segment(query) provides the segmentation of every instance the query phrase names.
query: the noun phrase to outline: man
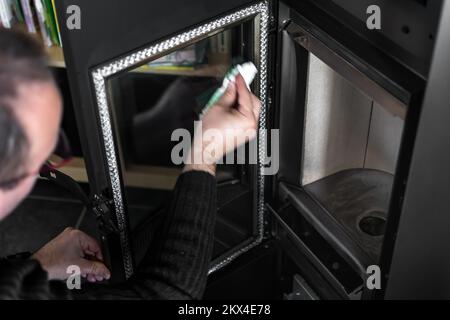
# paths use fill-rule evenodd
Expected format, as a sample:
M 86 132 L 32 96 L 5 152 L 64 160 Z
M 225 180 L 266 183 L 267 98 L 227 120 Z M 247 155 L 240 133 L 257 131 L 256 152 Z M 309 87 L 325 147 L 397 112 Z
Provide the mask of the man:
M 173 194 L 173 201 L 163 223 L 160 236 L 150 249 L 132 279 L 120 286 L 100 286 L 86 285 L 81 294 L 71 294 L 60 280 L 67 278 L 66 270 L 69 265 L 79 265 L 82 275 L 90 282 L 102 281 L 110 277 L 110 272 L 103 263 L 102 253 L 96 240 L 78 230 L 68 229 L 28 258 L 4 259 L 0 261 L 0 299 L 100 298 L 200 299 L 205 287 L 208 268 L 211 257 L 216 206 L 215 162 L 233 149 L 223 143 L 231 134 L 239 146 L 247 141 L 249 129 L 256 135 L 260 104 L 259 100 L 249 92 L 242 77 L 238 77 L 235 84 L 231 84 L 224 96 L 203 118 L 203 132 L 213 128 L 223 133 L 223 141 L 209 141 L 199 136 L 194 137 L 190 158 L 201 161 L 185 166 L 183 174 L 179 178 Z M 61 96 L 46 65 L 46 60 L 41 48 L 25 34 L 0 29 L 0 220 L 9 214 L 25 198 L 32 188 L 41 167 L 52 153 L 57 141 L 62 111 Z M 229 128 L 237 129 L 234 134 Z M 207 150 L 220 150 L 213 153 Z

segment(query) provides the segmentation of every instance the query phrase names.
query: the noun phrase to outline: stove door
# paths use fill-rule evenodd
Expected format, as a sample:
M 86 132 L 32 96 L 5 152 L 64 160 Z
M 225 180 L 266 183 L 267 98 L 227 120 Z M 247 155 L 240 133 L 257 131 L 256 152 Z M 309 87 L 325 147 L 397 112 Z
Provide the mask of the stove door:
M 63 1 L 57 1 L 60 22 L 65 20 L 66 7 L 77 4 L 81 13 L 81 28 L 77 30 L 62 29 L 66 60 L 90 185 L 99 205 L 101 215 L 112 221 L 111 226 L 101 230 L 114 275 L 122 275 L 115 280 L 119 281 L 130 277 L 149 245 L 170 197 L 170 193 L 181 170 L 180 162 L 173 151 L 180 141 L 171 139 L 179 133 L 192 133 L 194 121 L 231 66 L 248 61 L 254 62 L 259 72 L 252 86 L 253 91 L 261 98 L 263 106 L 260 122 L 260 127 L 265 128 L 265 112 L 267 97 L 267 71 L 269 6 L 267 2 L 235 0 L 223 2 L 199 1 L 121 1 L 113 2 L 105 0 L 87 1 Z M 259 158 L 254 164 L 240 164 L 220 165 L 218 169 L 218 187 L 219 209 L 213 262 L 210 271 L 216 271 L 261 242 L 264 234 L 264 208 L 262 166 Z M 264 154 L 261 144 L 257 155 Z

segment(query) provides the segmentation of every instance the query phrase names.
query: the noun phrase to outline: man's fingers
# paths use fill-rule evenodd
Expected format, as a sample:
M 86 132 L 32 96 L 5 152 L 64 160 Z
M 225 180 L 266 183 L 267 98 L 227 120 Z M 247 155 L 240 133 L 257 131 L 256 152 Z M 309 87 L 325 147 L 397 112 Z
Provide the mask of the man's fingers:
M 81 249 L 83 250 L 83 253 L 89 255 L 94 256 L 98 259 L 103 261 L 103 257 L 100 246 L 96 240 L 95 239 L 80 231 L 78 233 L 78 237 Z
M 97 261 L 92 261 L 84 259 L 83 259 L 79 262 L 79 266 L 82 274 L 87 276 L 88 281 L 92 282 L 97 280 L 98 281 L 102 281 L 105 279 L 109 279 L 110 277 L 110 272 L 106 266 L 101 262 Z
M 87 280 L 90 282 L 96 282 L 96 279 L 94 275 L 89 274 L 88 276 L 87 274 Z
M 235 83 L 231 82 L 230 82 L 227 89 L 217 103 L 219 105 L 226 107 L 231 107 L 235 105 L 236 101 L 236 88 Z

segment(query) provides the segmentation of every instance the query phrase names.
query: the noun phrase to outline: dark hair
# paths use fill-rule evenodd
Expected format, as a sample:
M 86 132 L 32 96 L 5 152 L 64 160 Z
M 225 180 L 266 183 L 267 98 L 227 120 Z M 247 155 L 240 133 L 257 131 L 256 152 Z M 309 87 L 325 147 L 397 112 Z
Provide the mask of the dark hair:
M 14 183 L 7 185 L 1 185 L 1 183 L 15 178 L 21 174 L 23 174 L 24 166 L 28 153 L 29 147 L 29 143 L 23 127 L 17 118 L 13 101 L 17 97 L 19 84 L 26 83 L 31 83 L 37 81 L 53 81 L 53 77 L 47 66 L 45 53 L 41 45 L 37 41 L 27 34 L 23 32 L 0 28 L 0 188 L 6 189 L 10 189 L 15 187 Z

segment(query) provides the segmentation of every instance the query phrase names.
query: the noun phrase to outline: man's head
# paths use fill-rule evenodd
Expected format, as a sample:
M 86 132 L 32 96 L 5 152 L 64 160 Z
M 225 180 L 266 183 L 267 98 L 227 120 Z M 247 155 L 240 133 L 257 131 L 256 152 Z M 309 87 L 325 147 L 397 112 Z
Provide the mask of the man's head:
M 38 43 L 25 34 L 0 28 L 0 220 L 8 214 L 23 200 L 33 187 L 39 169 L 52 152 L 57 142 L 62 110 L 61 98 L 50 71 L 47 69 L 45 53 Z

